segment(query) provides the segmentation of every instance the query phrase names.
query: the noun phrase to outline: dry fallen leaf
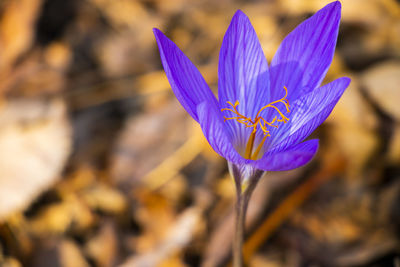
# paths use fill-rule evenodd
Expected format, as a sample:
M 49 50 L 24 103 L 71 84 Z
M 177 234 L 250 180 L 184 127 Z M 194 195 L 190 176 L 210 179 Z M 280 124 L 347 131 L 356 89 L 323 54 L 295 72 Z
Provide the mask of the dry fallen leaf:
M 79 246 L 76 242 L 69 238 L 59 239 L 61 238 L 49 238 L 42 241 L 37 247 L 32 259 L 29 263 L 29 266 L 36 267 L 52 267 L 56 266 L 63 267 L 88 267 L 90 266 L 84 257 Z
M 42 192 L 47 189 L 58 180 L 60 174 L 69 155 L 71 147 L 71 130 L 69 122 L 67 118 L 65 104 L 60 100 L 54 100 L 49 102 L 43 101 L 24 101 L 11 101 L 3 104 L 0 108 L 0 220 L 5 218 L 13 212 L 24 209 Z
M 186 129 L 190 124 L 189 119 L 177 101 L 169 101 L 169 103 L 164 103 L 155 108 L 151 108 L 146 112 L 128 119 L 125 128 L 118 139 L 112 161 L 112 175 L 118 184 L 129 184 L 134 183 L 141 179 L 152 171 L 182 145 L 190 132 Z M 161 177 L 159 173 L 157 178 L 161 179 L 168 174 L 164 173 Z M 173 167 L 169 164 L 168 171 L 172 171 Z M 148 182 L 146 177 L 142 181 Z M 169 126 L 174 125 L 174 127 Z
M 22 267 L 21 263 L 19 262 L 14 258 L 8 258 L 7 256 L 7 258 L 0 260 L 0 263 L 2 267 Z
M 399 88 L 400 80 L 400 61 L 387 61 L 372 67 L 363 73 L 361 81 L 363 86 L 367 93 L 376 104 L 385 112 L 396 120 L 400 122 L 400 106 L 398 102 L 400 98 L 400 92 Z
M 352 81 L 326 122 L 333 124 L 329 132 L 329 140 L 334 147 L 339 150 L 346 157 L 348 176 L 352 178 L 359 176 L 362 169 L 377 149 L 379 144 L 379 140 L 375 133 L 378 122 L 377 118 L 371 106 L 362 95 L 359 88 L 359 82 L 357 77 L 352 76 Z
M 157 266 L 161 263 L 166 259 L 173 257 L 176 252 L 184 248 L 192 239 L 197 226 L 200 220 L 201 211 L 195 208 L 189 208 L 182 213 L 177 219 L 176 223 L 170 226 L 167 232 L 167 234 L 154 249 L 145 253 L 133 256 L 119 267 L 140 267 Z
M 7 1 L 0 20 L 0 49 L 1 53 L 0 64 L 0 71 L 4 72 L 6 68 L 10 67 L 20 54 L 30 47 L 34 35 L 35 23 L 38 16 L 38 12 L 42 4 L 42 0 L 14 0 L 12 1 Z
M 393 164 L 398 166 L 400 163 L 400 125 L 399 123 L 395 126 L 389 145 L 388 158 L 389 162 Z
M 115 266 L 116 257 L 117 253 L 118 245 L 117 235 L 115 230 L 115 226 L 109 222 L 105 222 L 101 227 L 98 234 L 88 241 L 88 242 L 85 246 L 85 250 L 88 255 L 96 262 L 97 266 L 104 267 L 111 266 Z

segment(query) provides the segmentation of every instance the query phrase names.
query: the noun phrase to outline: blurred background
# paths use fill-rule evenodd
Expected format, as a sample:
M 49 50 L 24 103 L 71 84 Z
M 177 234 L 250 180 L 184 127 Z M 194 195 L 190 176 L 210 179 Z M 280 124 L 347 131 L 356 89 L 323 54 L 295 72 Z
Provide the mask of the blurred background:
M 330 1 L 272 0 L 253 1 L 203 0 L 195 1 L 173 0 L 0 0 L 0 266 L 10 267 L 163 266 L 229 266 L 233 227 L 235 192 L 225 161 L 210 148 L 197 125 L 177 102 L 163 72 L 152 29 L 158 27 L 177 44 L 199 68 L 212 89 L 216 91 L 218 55 L 223 36 L 235 11 L 240 8 L 248 15 L 258 35 L 269 63 L 283 38 L 301 22 Z M 335 57 L 324 83 L 342 76 L 351 76 L 352 83 L 329 118 L 313 135 L 321 140 L 318 154 L 310 164 L 294 171 L 269 173 L 259 184 L 251 200 L 248 215 L 245 254 L 247 266 L 400 266 L 400 0 L 342 0 L 342 20 Z

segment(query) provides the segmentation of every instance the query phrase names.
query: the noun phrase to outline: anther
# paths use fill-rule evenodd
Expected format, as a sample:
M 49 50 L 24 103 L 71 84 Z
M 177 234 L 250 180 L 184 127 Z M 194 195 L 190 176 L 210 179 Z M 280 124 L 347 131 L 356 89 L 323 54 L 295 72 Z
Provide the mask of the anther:
M 286 86 L 284 86 L 285 92 L 285 96 L 278 100 L 272 102 L 262 107 L 257 113 L 254 119 L 245 116 L 240 113 L 237 109 L 239 103 L 238 99 L 233 105 L 231 101 L 227 101 L 227 104 L 231 106 L 230 108 L 224 108 L 220 111 L 228 111 L 232 112 L 236 116 L 230 117 L 224 117 L 224 121 L 231 120 L 235 120 L 240 123 L 245 125 L 247 129 L 248 128 L 253 128 L 246 146 L 245 158 L 252 159 L 256 159 L 265 141 L 266 137 L 270 136 L 268 126 L 278 128 L 277 122 L 287 123 L 289 120 L 277 106 L 278 103 L 282 103 L 285 107 L 287 113 L 291 112 L 290 111 L 290 107 L 289 102 L 286 98 L 288 94 Z M 271 121 L 267 121 L 266 119 L 261 116 L 261 112 L 268 108 L 272 108 L 278 113 L 279 117 L 275 116 Z M 252 154 L 254 143 L 255 137 L 258 127 L 263 131 L 264 137 L 256 149 L 256 151 Z

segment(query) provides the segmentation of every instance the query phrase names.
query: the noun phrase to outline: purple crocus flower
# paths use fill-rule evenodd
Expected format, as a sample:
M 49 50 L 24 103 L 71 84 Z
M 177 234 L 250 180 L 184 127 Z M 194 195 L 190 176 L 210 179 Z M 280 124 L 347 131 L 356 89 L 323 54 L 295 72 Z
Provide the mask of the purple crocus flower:
M 343 77 L 325 85 L 320 86 L 333 58 L 338 32 L 341 9 L 339 0 L 327 5 L 301 24 L 284 39 L 269 66 L 255 32 L 247 16 L 240 10 L 236 12 L 224 37 L 219 58 L 218 101 L 198 70 L 179 48 L 158 29 L 153 29 L 157 41 L 163 66 L 171 86 L 177 98 L 186 110 L 200 125 L 204 134 L 212 148 L 229 162 L 230 169 L 236 177 L 240 176 L 240 185 L 248 178 L 261 176 L 264 171 L 278 171 L 294 169 L 309 162 L 318 149 L 318 139 L 304 141 L 328 116 L 350 82 L 349 78 Z

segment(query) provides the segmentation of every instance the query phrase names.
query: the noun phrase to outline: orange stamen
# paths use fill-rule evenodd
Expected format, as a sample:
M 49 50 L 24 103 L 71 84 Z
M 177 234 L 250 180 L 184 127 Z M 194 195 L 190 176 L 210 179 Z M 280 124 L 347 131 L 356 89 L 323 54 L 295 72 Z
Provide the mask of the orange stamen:
M 257 113 L 254 119 L 244 116 L 236 109 L 239 104 L 238 100 L 233 104 L 229 101 L 226 102 L 232 107 L 230 108 L 224 108 L 220 111 L 230 111 L 236 115 L 232 117 L 224 117 L 224 121 L 235 119 L 238 122 L 245 125 L 247 129 L 248 128 L 253 128 L 246 146 L 245 154 L 245 158 L 250 159 L 256 159 L 258 156 L 266 139 L 270 134 L 267 126 L 278 128 L 279 126 L 275 122 L 281 122 L 286 123 L 290 120 L 281 111 L 276 105 L 280 103 L 284 104 L 287 113 L 291 112 L 289 108 L 290 107 L 289 102 L 286 98 L 288 94 L 286 86 L 284 86 L 285 92 L 285 96 L 278 100 L 272 102 L 262 107 Z M 278 113 L 280 117 L 276 116 L 270 121 L 268 121 L 261 116 L 261 112 L 267 108 L 271 108 L 275 109 Z M 263 139 L 257 147 L 255 152 L 252 154 L 256 132 L 258 127 L 261 129 L 264 135 Z

